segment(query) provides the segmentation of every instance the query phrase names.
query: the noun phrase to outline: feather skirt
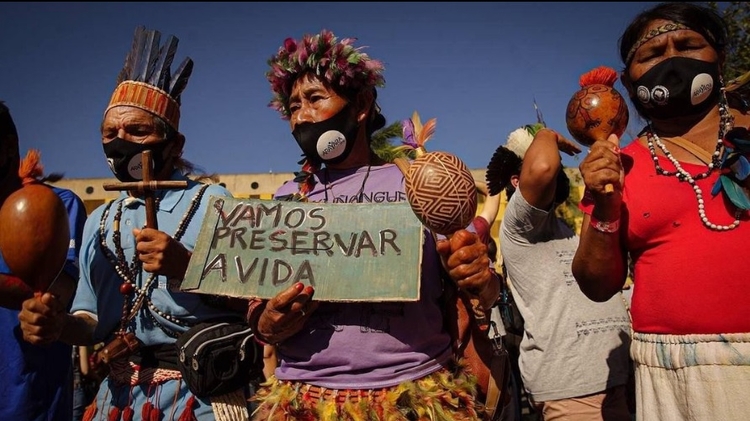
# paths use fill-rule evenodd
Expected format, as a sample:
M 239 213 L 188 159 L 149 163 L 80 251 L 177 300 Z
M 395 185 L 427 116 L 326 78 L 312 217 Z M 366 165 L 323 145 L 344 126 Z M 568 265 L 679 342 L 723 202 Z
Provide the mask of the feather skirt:
M 297 382 L 279 381 L 273 376 L 263 383 L 252 399 L 258 405 L 253 414 L 252 420 L 277 421 L 288 421 L 297 420 L 308 421 L 319 420 L 372 421 L 378 420 L 391 421 L 447 421 L 482 420 L 483 406 L 475 400 L 477 386 L 475 377 L 469 374 L 462 365 L 457 364 L 451 369 L 443 369 L 419 379 L 402 383 L 393 387 L 379 390 L 374 394 L 370 391 L 351 390 L 347 391 L 339 390 L 332 393 L 311 393 L 312 389 L 320 390 L 320 388 Z

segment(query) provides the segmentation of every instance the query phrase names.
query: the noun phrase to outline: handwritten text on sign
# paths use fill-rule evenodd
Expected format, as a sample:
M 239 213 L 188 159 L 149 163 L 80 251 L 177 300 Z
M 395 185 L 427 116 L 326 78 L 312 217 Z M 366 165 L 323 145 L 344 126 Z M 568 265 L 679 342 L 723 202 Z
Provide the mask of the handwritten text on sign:
M 419 299 L 420 270 L 424 229 L 407 203 L 329 204 L 212 197 L 181 290 L 225 296 L 270 298 L 298 281 L 315 287 L 315 299 L 325 301 L 414 301 Z

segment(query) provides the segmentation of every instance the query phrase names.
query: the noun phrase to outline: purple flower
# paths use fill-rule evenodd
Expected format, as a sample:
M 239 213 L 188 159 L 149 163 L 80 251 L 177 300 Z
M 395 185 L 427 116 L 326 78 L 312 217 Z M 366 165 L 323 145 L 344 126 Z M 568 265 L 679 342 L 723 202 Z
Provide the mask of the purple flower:
M 411 119 L 406 119 L 402 121 L 403 131 L 403 138 L 402 143 L 416 149 L 418 146 L 414 138 L 414 127 L 413 123 Z

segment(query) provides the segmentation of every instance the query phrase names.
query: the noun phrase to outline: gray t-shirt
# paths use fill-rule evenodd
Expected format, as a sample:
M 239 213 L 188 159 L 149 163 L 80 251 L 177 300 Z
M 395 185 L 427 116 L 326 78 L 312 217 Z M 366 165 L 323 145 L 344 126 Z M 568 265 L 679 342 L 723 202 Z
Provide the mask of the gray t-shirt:
M 506 268 L 512 294 L 525 322 L 525 331 L 520 346 L 519 366 L 525 387 L 537 402 L 564 399 L 600 392 L 610 387 L 626 384 L 628 376 L 628 368 L 630 320 L 620 292 L 603 304 L 591 301 L 580 290 L 571 272 L 571 265 L 579 240 L 578 236 L 552 212 L 535 208 L 524 199 L 519 191 L 512 196 L 504 213 L 500 231 L 500 248 Z

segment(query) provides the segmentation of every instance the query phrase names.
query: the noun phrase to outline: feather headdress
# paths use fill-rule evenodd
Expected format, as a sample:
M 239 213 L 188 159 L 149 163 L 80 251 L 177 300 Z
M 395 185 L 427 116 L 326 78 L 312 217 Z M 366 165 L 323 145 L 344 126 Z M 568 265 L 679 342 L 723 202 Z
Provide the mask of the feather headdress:
M 270 67 L 266 74 L 273 93 L 273 98 L 269 106 L 279 111 L 286 120 L 290 115 L 288 103 L 294 81 L 302 74 L 309 71 L 322 78 L 335 87 L 355 89 L 366 87 L 383 87 L 385 82 L 382 73 L 384 66 L 380 61 L 371 59 L 367 54 L 361 51 L 364 47 L 353 47 L 355 38 L 346 38 L 339 40 L 331 31 L 323 29 L 318 35 L 306 35 L 299 41 L 287 38 L 276 54 L 267 61 Z
M 179 126 L 181 95 L 186 87 L 193 70 L 193 61 L 189 57 L 185 58 L 173 75 L 170 68 L 174 58 L 179 40 L 171 34 L 166 40 L 164 44 L 160 46 L 160 32 L 155 30 L 147 30 L 142 26 L 137 26 L 131 48 L 126 57 L 124 65 L 117 78 L 117 85 L 106 111 L 117 106 L 134 106 L 150 112 L 164 119 L 173 129 L 178 130 Z
M 487 167 L 486 176 L 487 187 L 490 195 L 495 195 L 500 193 L 510 182 L 511 176 L 519 174 L 521 165 L 526 152 L 531 144 L 537 132 L 544 127 L 544 123 L 534 123 L 536 124 L 526 125 L 511 132 L 508 136 L 505 145 L 499 146 L 493 154 Z

